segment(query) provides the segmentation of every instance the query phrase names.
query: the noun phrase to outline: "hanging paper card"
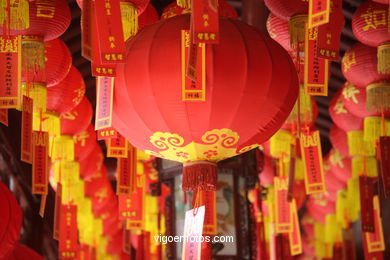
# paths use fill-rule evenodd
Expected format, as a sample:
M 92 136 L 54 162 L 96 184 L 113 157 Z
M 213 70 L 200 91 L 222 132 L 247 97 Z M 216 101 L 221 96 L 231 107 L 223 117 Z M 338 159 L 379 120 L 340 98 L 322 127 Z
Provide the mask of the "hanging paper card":
M 205 213 L 203 229 L 203 234 L 206 235 L 216 235 L 217 233 L 217 222 L 216 201 L 216 191 L 199 191 L 201 192 L 200 197 L 200 205 L 204 205 L 205 207 Z
M 37 131 L 33 131 L 33 166 L 32 189 L 32 194 L 47 194 L 48 190 L 48 162 L 49 160 L 48 155 L 48 151 L 49 137 L 47 132 Z
M 23 96 L 22 118 L 21 140 L 21 160 L 27 163 L 32 163 L 32 145 L 33 111 L 33 100 L 27 96 Z
M 292 219 L 292 232 L 289 233 L 290 251 L 291 256 L 297 255 L 302 253 L 302 245 L 300 229 L 298 215 L 297 213 L 296 202 L 294 198 L 291 203 Z
M 285 233 L 292 232 L 292 219 L 290 205 L 287 198 L 288 186 L 288 181 L 287 177 L 274 177 L 275 195 L 275 223 L 276 233 Z
M 214 44 L 218 43 L 219 37 L 218 31 L 219 31 L 218 0 L 201 0 L 199 1 L 192 1 L 192 13 L 191 18 L 192 34 L 192 38 L 194 43 L 203 43 Z
M 6 126 L 8 126 L 8 109 L 0 109 L 0 123 Z
M 77 225 L 77 209 L 76 205 L 61 205 L 60 222 L 59 245 L 59 259 L 76 259 L 77 255 L 78 248 Z
M 103 128 L 111 127 L 112 121 L 112 111 L 113 99 L 114 81 L 114 77 L 97 77 L 96 80 L 97 102 L 96 109 L 95 130 L 105 129 Z
M 99 44 L 99 51 L 101 59 L 103 63 L 123 63 L 125 58 L 126 51 L 124 41 L 123 31 L 121 18 L 120 1 L 118 0 L 107 0 L 103 1 L 94 1 L 95 20 L 96 30 L 100 33 L 98 34 Z M 97 51 L 94 45 L 94 52 Z
M 359 189 L 360 193 L 361 221 L 361 227 L 363 232 L 374 232 L 374 210 L 373 206 L 374 186 L 374 182 L 373 178 L 368 177 L 364 176 L 359 176 Z
M 39 215 L 43 218 L 44 217 L 46 202 L 47 194 L 43 194 L 41 197 L 40 207 L 39 211 Z
M 329 18 L 329 22 L 318 27 L 317 50 L 317 56 L 320 58 L 336 61 L 340 60 L 339 59 L 339 54 L 340 44 L 341 32 L 344 26 L 344 17 L 342 13 L 342 0 L 331 0 L 331 13 Z M 330 1 L 328 0 L 322 0 L 325 1 Z
M 373 252 L 384 251 L 385 249 L 384 236 L 383 237 L 382 221 L 380 215 L 380 210 L 379 199 L 377 195 L 375 195 L 373 200 L 374 208 L 374 218 L 375 226 L 374 230 L 375 230 L 373 233 L 369 232 L 364 233 L 366 241 L 368 252 Z
M 54 239 L 59 240 L 60 224 L 60 218 L 61 214 L 60 214 L 62 199 L 61 200 L 62 194 L 62 185 L 59 181 L 57 184 L 57 189 L 55 195 L 55 202 L 54 217 L 53 236 Z
M 317 131 L 310 132 L 306 133 L 302 132 L 300 141 L 301 145 L 301 149 L 304 166 L 305 175 L 305 179 L 306 193 L 309 194 L 317 193 L 326 191 L 324 179 L 323 168 L 322 155 L 320 137 L 318 129 Z
M 194 71 L 195 75 L 192 75 L 192 78 L 197 78 L 195 82 L 185 75 L 187 75 L 187 65 L 189 62 L 189 50 L 191 43 L 190 38 L 190 34 L 188 30 L 181 30 L 181 53 L 182 75 L 181 73 L 182 81 L 182 101 L 205 101 L 205 92 L 206 76 L 205 63 L 206 57 L 205 44 L 199 43 L 197 48 L 196 63 L 195 60 L 192 64 L 196 64 L 196 68 L 191 69 Z
M 117 193 L 119 195 L 125 195 L 130 196 L 133 191 L 134 193 L 136 183 L 137 157 L 137 152 L 135 148 L 129 144 L 128 157 L 126 158 L 118 158 L 118 170 Z
M 126 158 L 128 155 L 128 143 L 126 139 L 121 135 L 118 133 L 116 138 L 109 138 L 107 141 L 107 157 Z
M 306 24 L 305 43 L 305 48 L 304 83 L 305 93 L 311 95 L 327 96 L 328 94 L 329 63 L 327 59 L 322 59 L 317 57 L 317 44 L 318 28 L 308 29 Z
M 19 95 L 21 79 L 21 40 L 20 36 L 0 36 L 0 67 L 5 69 L 0 75 L 0 109 L 9 108 L 17 108 L 19 104 Z
M 96 62 L 96 59 L 94 59 L 92 63 L 92 76 L 97 77 L 101 76 L 102 77 L 115 77 L 116 75 L 116 66 L 106 64 L 102 65 L 101 66 L 100 62 Z
M 143 175 L 138 175 L 137 178 L 137 183 L 136 187 L 135 192 L 133 192 L 130 198 L 130 206 L 128 209 L 128 211 L 130 215 L 127 219 L 126 224 L 126 229 L 143 229 L 145 223 L 144 219 L 145 219 L 144 205 L 145 199 L 145 176 Z
M 205 207 L 201 205 L 201 207 L 193 209 L 186 211 L 185 217 L 184 230 L 184 239 L 182 251 L 182 260 L 201 260 L 201 242 L 203 227 L 205 212 Z
M 381 136 L 379 140 L 380 154 L 380 172 L 383 185 L 383 187 L 384 193 L 386 198 L 390 198 L 390 137 L 388 136 Z
M 110 127 L 102 129 L 101 129 L 97 131 L 97 139 L 100 140 L 107 140 L 111 138 L 117 138 L 117 132 L 114 128 Z
M 309 23 L 308 27 L 311 29 L 318 26 L 325 24 L 329 22 L 330 6 L 330 4 L 331 0 L 309 0 L 309 12 L 308 23 Z
M 93 15 L 94 10 L 93 5 L 93 1 L 91 0 L 83 0 L 82 3 L 81 29 L 81 35 L 82 41 L 81 45 L 82 49 L 81 51 L 82 56 L 88 60 L 92 61 L 92 57 L 93 29 L 94 24 Z

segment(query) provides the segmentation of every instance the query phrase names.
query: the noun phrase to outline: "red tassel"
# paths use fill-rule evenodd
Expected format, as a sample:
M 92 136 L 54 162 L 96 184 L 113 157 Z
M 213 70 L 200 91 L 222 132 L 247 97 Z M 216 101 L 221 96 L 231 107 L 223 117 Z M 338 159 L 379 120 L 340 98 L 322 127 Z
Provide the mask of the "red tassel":
M 216 190 L 217 182 L 217 164 L 211 162 L 203 161 L 199 161 L 195 162 L 189 162 L 183 164 L 183 176 L 182 187 L 183 191 L 195 191 L 199 186 L 201 190 Z
M 204 260 L 211 260 L 212 258 L 212 244 L 211 240 L 208 243 L 206 240 L 206 236 L 202 236 L 204 237 L 204 242 L 202 242 L 201 255 L 201 259 Z M 211 239 L 212 238 L 209 236 L 207 237 Z

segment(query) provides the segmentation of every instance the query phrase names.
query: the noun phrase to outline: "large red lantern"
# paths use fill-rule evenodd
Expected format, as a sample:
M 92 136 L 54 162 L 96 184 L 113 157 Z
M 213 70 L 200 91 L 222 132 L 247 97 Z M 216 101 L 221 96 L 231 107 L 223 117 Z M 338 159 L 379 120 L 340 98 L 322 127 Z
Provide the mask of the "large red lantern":
M 360 5 L 356 11 L 352 18 L 352 27 L 354 34 L 359 41 L 367 45 L 374 47 L 378 47 L 378 71 L 381 73 L 390 74 L 390 65 L 389 61 L 390 57 L 390 33 L 388 29 L 388 5 L 386 5 L 375 2 L 369 0 Z M 388 0 L 385 4 L 389 4 Z
M 287 1 L 283 0 L 264 0 L 264 1 L 266 5 L 270 10 L 270 11 L 278 17 L 282 19 L 287 20 L 291 17 L 300 14 L 307 14 L 308 12 L 308 1 L 300 0 L 291 0 Z
M 294 52 L 293 51 L 291 47 L 290 41 L 290 37 L 289 26 L 288 21 L 285 20 L 278 17 L 272 13 L 270 13 L 267 20 L 266 27 L 267 25 L 267 30 L 271 38 L 272 38 L 280 44 L 284 49 L 290 53 Z
M 44 260 L 44 258 L 33 250 L 21 244 L 17 244 L 11 255 L 7 260 Z
M 206 100 L 198 102 L 182 102 L 181 80 L 180 30 L 189 28 L 189 15 L 182 15 L 148 26 L 128 43 L 127 63 L 123 67 L 118 67 L 114 97 L 113 126 L 136 147 L 156 156 L 187 163 L 184 166 L 183 190 L 194 189 L 199 185 L 215 187 L 211 182 L 215 181 L 216 167 L 215 162 L 231 157 L 254 148 L 274 134 L 289 114 L 295 102 L 298 92 L 298 81 L 294 65 L 286 52 L 274 41 L 262 35 L 255 29 L 239 21 L 228 19 L 220 19 L 220 44 L 213 46 L 206 46 Z M 199 177 L 200 168 L 205 174 Z
M 22 222 L 22 211 L 15 197 L 4 184 L 0 181 L 0 205 L 1 209 L 0 220 L 0 259 L 7 259 L 7 256 L 9 256 L 18 242 L 20 234 Z
M 69 72 L 66 76 L 63 81 L 58 84 L 51 87 L 47 88 L 47 97 L 46 106 L 47 110 L 52 111 L 59 114 L 66 113 L 73 109 L 80 103 L 84 96 L 85 92 L 85 86 L 84 81 L 79 71 L 73 66 L 72 66 Z
M 95 147 L 96 143 L 96 133 L 92 124 L 90 124 L 87 129 L 80 133 L 80 134 L 73 136 L 74 144 L 74 146 L 75 160 L 80 161 L 84 159 L 92 152 Z
M 153 5 L 149 3 L 144 12 L 139 16 L 138 20 L 139 30 L 150 24 L 157 22 L 159 19 L 158 13 L 157 12 Z
M 70 111 L 66 113 L 61 114 L 60 118 L 61 134 L 64 135 L 76 135 L 80 133 L 86 129 L 91 122 L 92 117 L 93 113 L 91 104 L 86 97 L 83 97 L 80 103 L 74 108 Z
M 346 132 L 339 128 L 335 125 L 333 125 L 330 129 L 329 135 L 331 143 L 332 143 L 333 147 L 334 147 L 344 156 L 348 157 L 349 155 L 348 137 Z

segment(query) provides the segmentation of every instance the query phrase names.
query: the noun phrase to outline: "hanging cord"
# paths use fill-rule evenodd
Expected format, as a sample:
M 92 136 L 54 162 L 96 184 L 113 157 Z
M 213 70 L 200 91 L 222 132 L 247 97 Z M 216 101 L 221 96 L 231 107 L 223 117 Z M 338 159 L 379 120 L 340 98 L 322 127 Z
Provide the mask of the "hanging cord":
M 193 204 L 193 215 L 195 216 L 197 215 L 201 200 L 201 194 L 200 196 L 201 191 L 200 186 L 198 186 L 196 191 L 194 191 L 195 193 L 193 197 L 192 206 Z

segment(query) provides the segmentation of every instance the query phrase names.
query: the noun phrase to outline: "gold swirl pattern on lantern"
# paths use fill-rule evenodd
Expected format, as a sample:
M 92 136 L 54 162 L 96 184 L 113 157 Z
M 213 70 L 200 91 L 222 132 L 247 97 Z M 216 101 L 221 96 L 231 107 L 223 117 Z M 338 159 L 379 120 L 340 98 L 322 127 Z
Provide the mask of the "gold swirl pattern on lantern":
M 150 141 L 153 146 L 157 148 L 157 151 L 144 150 L 145 152 L 158 157 L 183 162 L 205 160 L 215 162 L 231 157 L 258 147 L 258 144 L 254 144 L 244 147 L 239 150 L 237 146 L 240 137 L 239 137 L 238 133 L 226 128 L 221 129 L 216 129 L 206 132 L 201 138 L 201 143 L 193 142 L 186 144 L 184 138 L 177 134 L 166 132 L 156 132 L 150 137 Z

